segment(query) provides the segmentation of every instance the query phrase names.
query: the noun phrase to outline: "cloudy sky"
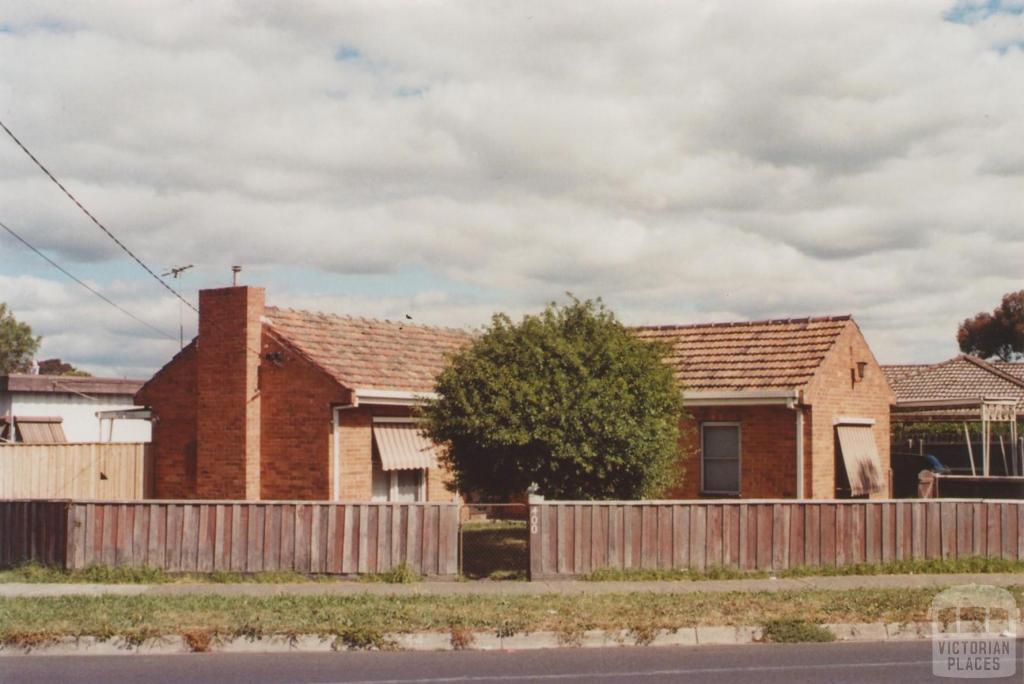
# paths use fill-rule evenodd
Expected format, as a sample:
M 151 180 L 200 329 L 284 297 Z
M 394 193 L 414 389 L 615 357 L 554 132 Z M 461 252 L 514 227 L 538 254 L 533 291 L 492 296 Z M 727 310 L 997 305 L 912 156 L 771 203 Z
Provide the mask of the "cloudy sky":
M 626 323 L 665 323 L 853 313 L 882 362 L 939 360 L 955 353 L 955 324 L 1024 284 L 1024 2 L 876 0 L 777 2 L 381 2 L 0 2 L 0 119 L 154 270 L 194 263 L 181 285 L 192 301 L 198 288 L 228 284 L 231 264 L 244 264 L 243 282 L 267 286 L 271 304 L 455 325 L 479 326 L 497 309 L 520 315 L 568 292 L 604 298 Z M 41 357 L 57 356 L 97 373 L 146 376 L 168 359 L 178 346 L 96 299 L 11 239 L 0 235 L 0 298 L 45 338 Z M 113 300 L 177 338 L 179 307 L 66 199 L 10 140 L 0 135 L 0 219 Z M 195 330 L 195 317 L 185 314 L 186 335 Z

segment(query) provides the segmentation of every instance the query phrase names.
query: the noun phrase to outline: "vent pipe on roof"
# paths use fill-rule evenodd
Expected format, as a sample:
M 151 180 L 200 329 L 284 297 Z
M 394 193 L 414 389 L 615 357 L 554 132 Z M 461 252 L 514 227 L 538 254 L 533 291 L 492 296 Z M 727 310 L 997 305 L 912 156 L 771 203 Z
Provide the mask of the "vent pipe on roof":
M 242 271 L 242 266 L 238 265 L 234 265 L 231 267 L 232 273 L 232 286 L 237 288 L 238 280 L 238 274 Z

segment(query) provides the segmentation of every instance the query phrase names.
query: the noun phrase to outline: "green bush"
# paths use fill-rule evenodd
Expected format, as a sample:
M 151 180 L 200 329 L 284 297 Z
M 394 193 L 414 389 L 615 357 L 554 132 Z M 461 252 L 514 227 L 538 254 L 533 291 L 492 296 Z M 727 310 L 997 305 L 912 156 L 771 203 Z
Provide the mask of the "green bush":
M 679 423 L 683 412 L 680 389 L 671 369 L 661 361 L 666 350 L 631 334 L 601 302 L 572 299 L 565 305 L 549 304 L 541 314 L 525 316 L 518 324 L 502 313 L 494 316 L 491 323 L 471 345 L 454 354 L 435 384 L 438 397 L 423 408 L 427 432 L 435 442 L 444 444 L 457 489 L 497 500 L 522 493 L 535 484 L 540 494 L 557 499 L 640 499 L 661 495 L 679 477 Z

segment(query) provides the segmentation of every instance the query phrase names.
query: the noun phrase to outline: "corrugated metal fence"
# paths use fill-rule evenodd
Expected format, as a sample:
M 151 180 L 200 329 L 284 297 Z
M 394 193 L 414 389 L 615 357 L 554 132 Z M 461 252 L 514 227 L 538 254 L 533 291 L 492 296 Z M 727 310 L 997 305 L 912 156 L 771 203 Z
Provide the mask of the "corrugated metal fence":
M 844 501 L 794 501 L 535 502 L 530 505 L 530 575 L 532 579 L 577 576 L 602 568 L 637 569 L 705 569 L 715 567 L 777 571 L 796 566 L 840 566 L 858 563 L 877 563 L 908 559 L 930 559 L 981 556 L 1024 560 L 1024 502 L 976 500 L 908 500 Z
M 148 443 L 70 443 L 41 445 L 19 444 L 0 444 L 0 498 L 80 498 L 122 500 L 137 500 L 147 497 L 151 472 L 151 460 Z
M 115 502 L 101 501 L 0 501 L 0 565 L 12 565 L 31 560 L 77 569 L 99 564 L 160 568 L 170 572 L 208 572 L 218 570 L 248 573 L 286 569 L 304 573 L 360 574 L 385 572 L 404 564 L 417 573 L 430 576 L 455 576 L 458 568 L 458 504 L 357 504 L 306 502 L 162 501 Z

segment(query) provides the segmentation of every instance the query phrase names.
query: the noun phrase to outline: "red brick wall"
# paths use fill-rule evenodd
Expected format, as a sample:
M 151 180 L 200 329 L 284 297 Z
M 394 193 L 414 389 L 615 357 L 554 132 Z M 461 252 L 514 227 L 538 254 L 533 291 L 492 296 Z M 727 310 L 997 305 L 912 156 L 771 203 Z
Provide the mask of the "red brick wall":
M 333 438 L 332 405 L 351 403 L 350 394 L 322 371 L 266 332 L 263 337 L 263 351 L 281 355 L 279 361 L 264 361 L 260 368 L 261 406 L 261 483 L 260 494 L 262 499 L 303 499 L 326 500 L 331 498 Z
M 151 449 L 153 456 L 153 498 L 187 499 L 196 498 L 196 412 L 197 400 L 196 377 L 196 343 L 187 346 L 135 395 L 135 403 L 153 408 L 157 418 L 152 427 Z
M 681 464 L 685 471 L 684 481 L 670 493 L 671 498 L 691 499 L 705 496 L 721 499 L 720 495 L 702 495 L 701 490 L 700 424 L 704 422 L 740 422 L 741 437 L 740 498 L 777 498 L 794 497 L 796 493 L 796 415 L 794 411 L 783 406 L 747 406 L 743 407 L 688 407 L 691 418 L 682 424 L 683 436 L 680 447 L 683 454 Z
M 152 407 L 158 416 L 153 435 L 156 498 L 289 499 L 324 500 L 332 498 L 334 433 L 332 407 L 351 403 L 351 393 L 266 330 L 261 321 L 264 310 L 264 291 L 260 288 L 240 287 L 201 291 L 199 339 L 171 361 L 137 395 L 139 403 Z M 364 407 L 342 411 L 338 435 L 341 452 L 341 499 L 367 502 L 371 497 L 372 415 L 410 416 L 409 407 Z M 427 476 L 427 499 L 433 501 L 450 501 L 453 495 L 444 485 L 449 480 L 442 469 L 432 469 Z M 264 360 L 266 353 L 281 354 L 277 360 Z
M 258 387 L 259 357 L 256 352 L 260 349 L 265 295 L 263 288 L 234 287 L 201 291 L 197 369 L 198 404 L 197 425 L 197 495 L 201 498 L 260 499 L 260 476 L 261 398 Z
M 807 496 L 818 499 L 835 497 L 836 454 L 834 421 L 839 417 L 856 417 L 874 419 L 873 431 L 883 474 L 887 479 L 890 467 L 889 412 L 894 397 L 881 369 L 857 325 L 851 320 L 842 332 L 817 373 L 805 391 L 804 401 L 813 405 L 811 425 L 812 444 L 811 467 L 807 469 Z M 868 363 L 864 379 L 855 382 L 851 374 L 859 361 Z M 887 490 L 874 496 L 880 498 L 888 495 Z

